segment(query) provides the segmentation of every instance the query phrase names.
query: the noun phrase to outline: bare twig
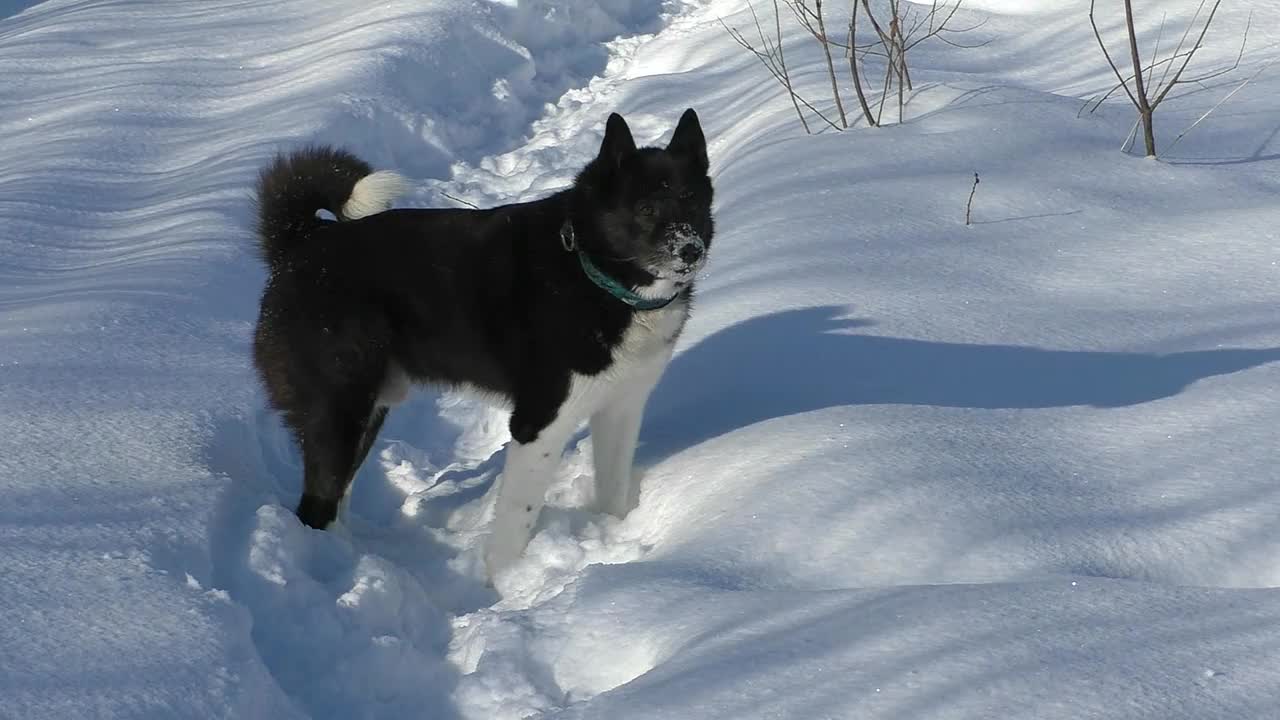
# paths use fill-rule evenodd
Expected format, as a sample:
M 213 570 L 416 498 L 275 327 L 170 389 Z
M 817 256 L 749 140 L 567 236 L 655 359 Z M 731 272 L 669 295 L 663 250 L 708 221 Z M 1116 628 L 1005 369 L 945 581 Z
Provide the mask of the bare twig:
M 914 88 L 908 60 L 909 51 L 923 41 L 935 37 L 955 47 L 976 47 L 980 45 L 965 45 L 943 36 L 977 28 L 986 21 L 975 23 L 971 28 L 957 29 L 951 24 L 964 0 L 934 0 L 929 4 L 887 0 L 887 21 L 877 17 L 869 0 L 850 0 L 850 14 L 844 42 L 830 36 L 826 25 L 828 0 L 773 0 L 774 26 L 768 34 L 760 17 L 749 0 L 748 4 L 758 40 L 750 39 L 741 31 L 720 20 L 727 33 L 742 47 L 752 53 L 786 91 L 807 132 L 812 132 L 802 105 L 833 129 L 844 130 L 849 125 L 831 48 L 837 48 L 845 54 L 862 115 L 872 127 L 881 125 L 885 108 L 896 88 L 899 122 L 904 121 L 908 92 Z M 779 2 L 786 5 L 793 17 L 821 46 L 835 106 L 835 119 L 830 118 L 799 94 L 790 77 L 783 52 Z M 866 64 L 869 57 L 883 58 L 886 66 L 879 101 L 874 107 L 867 93 L 872 84 L 868 79 Z M 874 34 L 872 42 L 858 42 L 858 14 L 864 13 Z
M 1174 75 L 1158 94 L 1151 104 L 1153 110 L 1163 101 L 1173 87 L 1179 83 L 1181 76 L 1186 69 L 1194 55 L 1202 46 L 1203 40 L 1220 4 L 1221 0 L 1215 0 L 1208 17 L 1193 47 L 1189 50 L 1183 63 Z M 1126 0 L 1126 8 L 1127 10 L 1131 0 Z
M 1141 124 L 1142 120 L 1140 116 L 1136 118 L 1136 119 L 1120 149 L 1123 152 L 1128 152 L 1136 138 L 1137 131 Z
M 901 124 L 904 120 L 904 86 L 909 86 L 911 82 L 906 66 L 904 38 L 901 33 L 901 27 L 900 20 L 897 16 L 898 12 L 898 5 L 897 0 L 889 0 L 894 16 L 890 23 L 891 31 L 891 38 L 897 51 L 897 61 L 894 68 L 897 81 L 898 123 Z
M 924 41 L 936 38 L 947 44 L 960 48 L 979 47 L 986 42 L 967 45 L 945 36 L 975 29 L 985 23 L 985 19 L 961 30 L 953 27 L 953 22 L 964 1 L 933 0 L 929 5 L 905 3 L 900 0 L 888 0 L 885 19 L 878 18 L 869 0 L 852 0 L 850 31 L 846 51 L 855 54 L 850 60 L 851 72 L 858 76 L 857 63 L 870 55 L 886 58 L 885 80 L 874 119 L 868 116 L 868 121 L 878 125 L 891 94 L 896 89 L 899 123 L 905 120 L 906 92 L 914 89 L 908 55 L 911 50 Z M 856 21 L 859 10 L 866 16 L 875 41 L 865 45 L 858 44 L 856 36 Z M 863 82 L 860 76 L 855 79 L 855 90 Z M 864 114 L 869 114 L 871 106 L 868 102 Z M 857 51 L 862 51 L 862 58 L 857 57 Z
M 822 0 L 814 0 L 814 7 L 810 9 L 805 0 L 785 0 L 799 22 L 817 40 L 823 51 L 827 67 L 834 100 L 842 129 L 849 127 L 840 94 L 831 52 L 832 43 L 829 39 L 826 32 Z
M 1159 55 L 1159 49 L 1163 34 L 1167 17 L 1167 12 L 1162 14 L 1162 18 L 1157 35 L 1152 54 L 1152 62 L 1148 69 L 1148 73 L 1146 82 L 1148 87 L 1151 87 L 1152 75 L 1156 61 Z
M 869 125 L 876 126 L 877 122 L 873 117 L 863 87 L 861 75 L 857 66 L 855 42 L 858 7 L 855 1 L 851 9 L 848 27 L 848 44 L 846 50 L 846 54 L 856 93 L 863 115 Z
M 892 57 L 887 64 L 883 90 L 880 99 L 877 110 L 877 125 L 880 125 L 884 107 L 887 100 L 895 70 L 895 62 Z
M 1270 67 L 1272 63 L 1268 63 L 1246 79 L 1203 114 L 1187 128 L 1178 135 L 1165 151 L 1166 153 L 1174 148 L 1180 140 L 1223 104 L 1263 72 Z
M 1188 37 L 1202 11 L 1207 0 L 1201 0 L 1190 21 L 1186 27 L 1174 51 L 1175 56 L 1180 55 Z M 1167 79 L 1170 68 L 1167 66 L 1157 86 L 1163 85 Z
M 1243 57 L 1247 42 L 1249 32 L 1252 22 L 1252 12 L 1250 12 L 1245 28 L 1243 32 L 1241 45 L 1236 58 L 1232 65 L 1226 68 L 1184 80 L 1181 82 L 1199 84 L 1205 81 L 1219 77 L 1238 69 Z
M 442 190 L 439 193 L 444 197 L 457 203 L 465 205 L 473 209 L 482 209 L 477 205 L 464 199 L 456 197 Z
M 966 207 L 965 222 L 966 226 L 971 225 L 971 212 L 973 200 L 976 193 L 977 187 L 980 181 L 979 174 L 975 171 L 973 183 Z
M 893 46 L 896 50 L 898 56 L 895 70 L 899 80 L 900 123 L 902 119 L 901 114 L 902 86 L 904 81 L 908 89 L 912 89 L 912 82 L 905 59 L 907 37 L 903 34 L 902 27 L 903 20 L 900 16 L 900 7 L 899 0 L 889 0 L 892 17 L 890 23 L 891 30 L 890 34 L 894 42 Z
M 792 85 L 785 64 L 785 57 L 781 52 L 781 35 L 780 20 L 777 24 L 777 48 L 768 41 L 753 4 L 747 3 L 760 39 L 760 43 L 764 50 L 757 49 L 738 29 L 729 27 L 722 18 L 718 18 L 722 26 L 739 45 L 753 54 L 779 83 L 784 87 L 807 134 L 812 134 L 808 124 L 799 106 L 798 97 Z M 777 16 L 777 0 L 774 0 L 775 20 Z
M 1125 78 L 1120 72 L 1106 47 L 1096 23 L 1094 15 L 1096 0 L 1090 0 L 1089 19 L 1098 44 L 1119 83 L 1135 106 L 1138 107 L 1138 101 L 1131 91 Z
M 1093 103 L 1093 108 L 1089 110 L 1091 114 L 1095 111 L 1118 90 L 1125 85 L 1122 83 L 1114 86 L 1101 96 L 1093 98 L 1086 105 Z M 1186 54 L 1171 56 L 1162 60 L 1155 62 L 1146 69 L 1149 71 L 1161 65 L 1169 65 Z M 1126 82 L 1132 80 L 1133 76 L 1128 74 L 1125 79 Z

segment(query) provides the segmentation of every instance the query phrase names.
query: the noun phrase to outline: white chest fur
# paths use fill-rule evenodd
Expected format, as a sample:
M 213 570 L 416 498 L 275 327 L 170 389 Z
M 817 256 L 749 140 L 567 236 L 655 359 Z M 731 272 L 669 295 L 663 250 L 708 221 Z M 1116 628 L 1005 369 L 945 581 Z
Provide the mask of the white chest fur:
M 630 325 L 624 332 L 620 342 L 613 348 L 611 364 L 600 374 L 592 376 L 574 375 L 565 409 L 582 419 L 600 409 L 605 404 L 641 392 L 641 403 L 658 379 L 670 358 L 675 341 L 688 316 L 688 302 L 682 298 L 661 309 L 634 313 Z

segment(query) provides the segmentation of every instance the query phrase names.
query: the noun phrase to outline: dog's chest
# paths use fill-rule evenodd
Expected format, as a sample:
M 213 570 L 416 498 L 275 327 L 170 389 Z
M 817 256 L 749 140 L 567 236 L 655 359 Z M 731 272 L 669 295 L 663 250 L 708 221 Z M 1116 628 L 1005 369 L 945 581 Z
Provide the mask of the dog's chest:
M 688 302 L 682 299 L 661 310 L 635 313 L 616 344 L 611 349 L 611 361 L 599 374 L 587 375 L 574 375 L 569 403 L 591 412 L 613 399 L 638 393 L 646 394 L 661 374 L 670 358 L 672 349 L 688 316 Z
M 689 303 L 681 299 L 662 309 L 645 312 L 634 313 L 618 344 L 612 350 L 612 370 L 623 371 L 629 366 L 646 363 L 655 357 L 660 357 L 665 361 L 687 318 Z

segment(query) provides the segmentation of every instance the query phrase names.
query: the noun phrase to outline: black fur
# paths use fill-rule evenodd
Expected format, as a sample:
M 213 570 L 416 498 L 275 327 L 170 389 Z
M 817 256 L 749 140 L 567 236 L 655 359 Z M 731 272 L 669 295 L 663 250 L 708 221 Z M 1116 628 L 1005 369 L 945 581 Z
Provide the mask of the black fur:
M 270 270 L 255 335 L 254 359 L 272 405 L 281 412 L 304 453 L 305 490 L 297 511 L 304 524 L 323 529 L 335 518 L 338 503 L 374 441 L 387 411 L 374 405 L 390 368 L 400 367 L 413 381 L 475 386 L 507 397 L 512 404 L 511 433 L 515 442 L 530 443 L 555 416 L 570 389 L 571 373 L 594 375 L 605 370 L 636 311 L 589 281 L 576 256 L 562 245 L 561 231 L 569 219 L 577 245 L 602 269 L 633 289 L 656 282 L 647 267 L 672 261 L 663 240 L 677 224 L 693 228 L 709 246 L 713 231 L 705 141 L 695 112 L 686 110 L 667 148 L 636 148 L 623 118 L 611 114 L 599 155 L 579 173 L 572 187 L 541 200 L 489 209 L 399 209 L 340 223 L 315 218 L 321 207 L 338 216 L 355 183 L 372 169 L 343 151 L 320 147 L 277 158 L 262 174 L 258 189 L 261 249 Z M 679 291 L 687 298 L 692 294 L 692 280 Z

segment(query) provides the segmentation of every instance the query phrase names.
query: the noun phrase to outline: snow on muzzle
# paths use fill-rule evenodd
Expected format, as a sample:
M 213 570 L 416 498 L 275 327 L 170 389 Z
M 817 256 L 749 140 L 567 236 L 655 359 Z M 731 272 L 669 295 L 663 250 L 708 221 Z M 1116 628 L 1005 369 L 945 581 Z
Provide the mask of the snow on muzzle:
M 665 228 L 662 248 L 664 257 L 660 262 L 676 275 L 685 276 L 693 275 L 702 267 L 706 257 L 706 244 L 700 234 L 689 223 L 677 223 L 669 225 Z

